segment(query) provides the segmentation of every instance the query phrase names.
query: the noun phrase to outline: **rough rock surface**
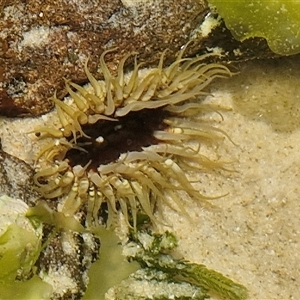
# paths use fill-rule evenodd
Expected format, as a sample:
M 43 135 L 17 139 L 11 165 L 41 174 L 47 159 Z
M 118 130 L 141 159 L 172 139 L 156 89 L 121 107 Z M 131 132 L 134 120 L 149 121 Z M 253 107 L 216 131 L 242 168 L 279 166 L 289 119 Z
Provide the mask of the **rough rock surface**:
M 106 49 L 119 47 L 114 54 L 105 56 L 112 71 L 124 53 L 137 52 L 140 60 L 155 61 L 164 49 L 168 48 L 171 56 L 189 40 L 189 34 L 201 23 L 208 6 L 201 0 L 168 1 L 152 0 L 139 2 L 135 1 L 107 0 L 80 0 L 76 1 L 68 0 L 7 0 L 0 3 L 0 114 L 8 116 L 18 116 L 37 115 L 47 112 L 53 106 L 49 98 L 56 90 L 59 97 L 65 95 L 64 84 L 64 77 L 81 84 L 87 81 L 83 69 L 84 63 L 89 59 L 89 67 L 92 72 L 96 71 L 100 55 Z
M 87 288 L 89 282 L 88 271 L 91 265 L 98 257 L 100 245 L 100 240 L 90 233 L 79 233 L 68 231 L 57 232 L 53 237 L 53 228 L 44 226 L 44 240 L 48 242 L 50 236 L 50 242 L 46 248 L 42 251 L 36 264 L 37 268 L 37 273 L 42 279 L 53 287 L 54 291 L 50 298 L 54 300 L 69 300 L 71 299 L 78 300 L 82 298 Z
M 32 168 L 28 164 L 21 160 L 7 153 L 2 150 L 0 144 L 0 193 L 1 195 L 5 194 L 11 197 L 20 199 L 27 203 L 30 207 L 35 204 L 39 196 L 33 189 L 33 183 L 32 179 L 34 172 Z

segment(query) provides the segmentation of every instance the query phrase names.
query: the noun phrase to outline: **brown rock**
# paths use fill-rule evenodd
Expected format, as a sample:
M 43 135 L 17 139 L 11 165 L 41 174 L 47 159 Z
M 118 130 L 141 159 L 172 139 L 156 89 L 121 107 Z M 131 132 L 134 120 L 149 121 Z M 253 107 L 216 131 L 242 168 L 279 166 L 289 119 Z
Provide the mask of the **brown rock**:
M 90 268 L 92 263 L 98 258 L 100 246 L 100 240 L 92 234 L 90 233 L 65 232 L 61 231 L 55 234 L 53 230 L 50 226 L 44 225 L 43 238 L 48 241 L 47 247 L 41 252 L 36 265 L 37 268 L 36 273 L 43 278 L 49 276 L 48 283 L 53 286 L 54 290 L 51 299 L 56 300 L 78 300 L 82 298 L 87 288 L 89 280 L 88 277 L 88 271 Z
M 69 1 L 65 0 L 7 0 L 1 2 L 0 33 L 0 114 L 8 116 L 18 116 L 37 115 L 47 112 L 53 106 L 49 99 L 57 90 L 57 95 L 61 97 L 66 94 L 64 87 L 64 77 L 78 83 L 83 83 L 87 82 L 83 67 L 85 62 L 89 57 L 89 67 L 92 72 L 96 71 L 100 55 L 106 49 L 118 47 L 115 53 L 106 55 L 106 60 L 110 62 L 109 67 L 113 70 L 121 57 L 127 52 L 138 52 L 140 60 L 146 60 L 150 63 L 156 60 L 164 49 L 168 48 L 171 57 L 183 45 L 188 41 L 191 33 L 201 22 L 207 9 L 206 1 L 192 0 L 154 0 L 142 1 L 100 0 L 102 1 L 88 0 Z
M 17 198 L 22 200 L 30 206 L 35 205 L 37 200 L 40 196 L 38 193 L 33 190 L 33 176 L 34 172 L 32 168 L 28 164 L 14 156 L 11 155 L 3 151 L 0 143 L 0 195 L 6 194 L 13 198 Z

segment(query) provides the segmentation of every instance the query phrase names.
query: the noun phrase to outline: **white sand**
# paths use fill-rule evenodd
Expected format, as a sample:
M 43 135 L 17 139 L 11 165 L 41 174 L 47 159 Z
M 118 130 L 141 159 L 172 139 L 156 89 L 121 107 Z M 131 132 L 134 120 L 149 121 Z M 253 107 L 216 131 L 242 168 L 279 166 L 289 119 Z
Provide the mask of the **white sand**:
M 233 108 L 231 112 L 222 113 L 224 120 L 218 126 L 228 133 L 237 146 L 227 141 L 219 151 L 223 157 L 237 162 L 232 164 L 237 172 L 222 172 L 221 176 L 203 174 L 198 177 L 202 182 L 198 187 L 210 194 L 229 193 L 225 196 L 213 202 L 222 209 L 218 212 L 205 210 L 199 205 L 191 201 L 187 204 L 193 223 L 166 208 L 166 219 L 180 240 L 178 255 L 194 262 L 203 263 L 208 267 L 217 270 L 248 287 L 250 299 L 300 299 L 300 209 L 299 188 L 300 176 L 299 172 L 300 162 L 300 84 L 299 60 L 293 60 L 283 60 L 279 63 L 248 63 L 237 77 L 225 81 L 219 82 L 213 86 L 213 98 L 208 100 Z

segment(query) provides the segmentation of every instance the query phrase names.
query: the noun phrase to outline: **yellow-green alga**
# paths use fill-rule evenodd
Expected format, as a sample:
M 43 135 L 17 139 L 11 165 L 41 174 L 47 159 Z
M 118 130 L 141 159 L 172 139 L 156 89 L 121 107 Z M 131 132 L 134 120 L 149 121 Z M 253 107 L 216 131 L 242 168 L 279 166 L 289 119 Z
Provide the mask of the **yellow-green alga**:
M 208 0 L 212 5 L 216 7 L 217 11 L 224 20 L 228 29 L 230 30 L 235 38 L 242 41 L 248 38 L 255 37 L 261 37 L 266 39 L 271 50 L 276 53 L 283 55 L 288 55 L 300 53 L 300 1 L 298 0 L 240 0 Z

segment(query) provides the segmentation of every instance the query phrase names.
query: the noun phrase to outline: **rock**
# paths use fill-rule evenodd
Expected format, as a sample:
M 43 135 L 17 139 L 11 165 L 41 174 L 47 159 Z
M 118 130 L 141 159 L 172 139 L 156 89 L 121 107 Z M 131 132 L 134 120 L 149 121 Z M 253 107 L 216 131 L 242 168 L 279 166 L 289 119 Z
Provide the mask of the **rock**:
M 189 39 L 190 34 L 201 22 L 207 9 L 206 2 L 197 0 L 165 0 L 132 1 L 110 0 L 95 1 L 87 0 L 70 1 L 46 0 L 20 0 L 1 2 L 0 33 L 0 114 L 7 116 L 35 116 L 49 111 L 53 105 L 49 99 L 56 91 L 59 98 L 66 94 L 64 87 L 64 77 L 82 85 L 87 81 L 83 68 L 85 62 L 89 60 L 88 66 L 91 72 L 95 73 L 101 53 L 106 49 L 118 47 L 115 53 L 105 56 L 112 71 L 126 52 L 137 52 L 140 60 L 147 60 L 148 64 L 157 60 L 163 50 L 169 49 L 168 55 L 173 56 Z
M 38 193 L 33 190 L 33 176 L 34 172 L 32 168 L 26 163 L 18 158 L 11 155 L 7 153 L 2 150 L 0 144 L 0 195 L 8 195 L 11 197 L 21 199 L 30 206 L 35 204 L 39 196 Z

